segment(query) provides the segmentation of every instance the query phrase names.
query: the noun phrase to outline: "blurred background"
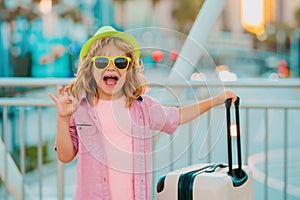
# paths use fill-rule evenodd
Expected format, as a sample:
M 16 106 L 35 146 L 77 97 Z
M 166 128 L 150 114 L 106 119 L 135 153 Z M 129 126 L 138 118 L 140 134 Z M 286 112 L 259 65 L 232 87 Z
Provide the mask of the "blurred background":
M 234 90 L 241 98 L 241 128 L 243 163 L 249 166 L 253 172 L 255 200 L 300 200 L 299 166 L 300 160 L 300 89 L 300 27 L 300 0 L 131 0 L 0 0 L 0 199 L 72 199 L 75 183 L 76 159 L 67 165 L 58 162 L 53 148 L 55 141 L 56 113 L 55 105 L 47 96 L 48 91 L 54 94 L 59 86 L 69 84 L 76 72 L 79 52 L 85 41 L 104 25 L 110 25 L 117 29 L 126 31 L 135 36 L 141 45 L 141 58 L 145 67 L 144 72 L 150 83 L 148 94 L 160 100 L 163 104 L 175 106 L 196 102 L 227 89 Z M 153 132 L 153 199 L 155 199 L 155 186 L 160 177 L 173 170 L 199 163 L 227 162 L 225 117 L 224 108 L 220 106 L 210 111 L 195 121 L 181 127 L 171 136 Z M 237 141 L 233 137 L 233 145 Z

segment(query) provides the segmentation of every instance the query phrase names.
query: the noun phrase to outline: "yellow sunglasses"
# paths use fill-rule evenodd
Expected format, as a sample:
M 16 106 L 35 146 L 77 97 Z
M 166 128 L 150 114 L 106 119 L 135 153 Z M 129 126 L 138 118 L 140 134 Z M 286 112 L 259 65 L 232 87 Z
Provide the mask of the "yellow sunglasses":
M 95 68 L 104 70 L 104 69 L 108 68 L 111 61 L 112 61 L 114 67 L 119 70 L 126 70 L 128 67 L 131 61 L 131 58 L 126 56 L 118 56 L 114 57 L 102 56 L 95 56 L 91 58 L 91 62 L 92 61 Z

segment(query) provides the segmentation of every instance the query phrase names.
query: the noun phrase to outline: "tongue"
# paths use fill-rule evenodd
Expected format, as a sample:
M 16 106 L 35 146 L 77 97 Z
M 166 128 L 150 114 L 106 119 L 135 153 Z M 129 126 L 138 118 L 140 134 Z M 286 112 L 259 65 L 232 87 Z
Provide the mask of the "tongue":
M 106 80 L 106 84 L 111 85 L 115 85 L 116 84 L 116 80 L 113 78 L 107 78 Z

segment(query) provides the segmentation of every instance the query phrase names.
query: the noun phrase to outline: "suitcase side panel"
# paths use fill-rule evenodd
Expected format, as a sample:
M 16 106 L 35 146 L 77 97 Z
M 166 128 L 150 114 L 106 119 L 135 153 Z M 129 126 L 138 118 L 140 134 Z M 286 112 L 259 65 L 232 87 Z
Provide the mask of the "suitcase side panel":
M 229 168 L 218 168 L 215 172 L 211 173 L 202 173 L 196 176 L 194 180 L 193 189 L 193 199 L 196 200 L 200 199 L 219 200 L 235 200 L 233 199 L 254 200 L 252 172 L 247 166 L 243 166 L 243 170 L 247 173 L 248 179 L 243 185 L 238 187 L 234 187 L 231 178 L 227 173 Z M 194 170 L 203 168 L 212 164 L 199 164 L 176 170 L 171 172 L 166 175 L 164 182 L 164 187 L 162 191 L 156 194 L 156 200 L 178 200 L 178 183 L 180 175 Z
M 218 199 L 227 200 L 236 200 L 234 199 L 241 200 L 239 199 L 248 200 L 254 200 L 253 188 L 253 184 L 252 173 L 247 166 L 243 166 L 243 170 L 247 173 L 248 177 L 247 181 L 242 185 L 238 187 L 234 187 L 231 178 L 227 173 L 229 169 L 227 168 L 221 169 L 215 172 L 211 173 L 206 173 L 200 174 L 196 177 L 194 181 L 193 194 L 193 199 L 201 199 L 220 200 Z
M 189 172 L 194 171 L 198 169 L 201 169 L 212 164 L 196 164 L 198 165 L 194 165 L 186 167 L 181 169 L 175 170 L 169 173 L 165 176 L 164 180 L 160 180 L 163 181 L 164 181 L 164 183 L 160 183 L 158 184 L 163 185 L 163 188 L 160 188 L 160 192 L 157 192 L 156 195 L 156 199 L 159 200 L 166 200 L 170 199 L 174 200 L 178 200 L 178 185 L 179 179 L 181 175 Z

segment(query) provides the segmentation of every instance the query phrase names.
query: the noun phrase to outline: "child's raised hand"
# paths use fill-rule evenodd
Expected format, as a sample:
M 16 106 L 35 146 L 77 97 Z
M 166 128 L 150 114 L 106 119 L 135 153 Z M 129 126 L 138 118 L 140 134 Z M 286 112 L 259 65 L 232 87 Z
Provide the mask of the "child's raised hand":
M 216 95 L 216 96 L 212 98 L 213 106 L 215 106 L 220 105 L 224 103 L 226 99 L 232 98 L 232 105 L 237 99 L 237 95 L 233 92 L 229 90 L 227 90 L 221 93 L 222 94 Z
M 74 103 L 73 97 L 70 95 L 69 94 L 70 86 L 66 86 L 65 88 L 61 87 L 59 87 L 57 93 L 57 97 L 56 97 L 50 93 L 48 93 L 48 95 L 56 104 L 57 111 L 57 115 L 60 117 L 69 117 L 77 110 L 78 106 L 78 105 Z

